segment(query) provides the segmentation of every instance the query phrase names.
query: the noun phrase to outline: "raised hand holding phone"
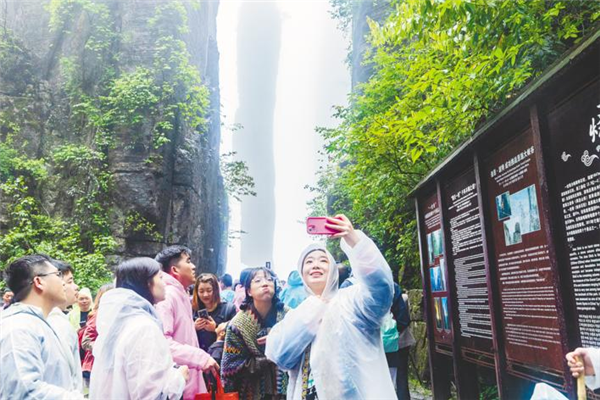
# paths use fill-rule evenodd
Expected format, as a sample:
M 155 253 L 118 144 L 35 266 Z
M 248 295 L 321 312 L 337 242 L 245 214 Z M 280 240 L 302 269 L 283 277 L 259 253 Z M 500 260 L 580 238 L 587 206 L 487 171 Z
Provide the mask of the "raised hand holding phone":
M 358 235 L 354 229 L 352 223 L 344 214 L 339 214 L 334 217 L 327 217 L 327 222 L 325 226 L 330 229 L 337 231 L 338 232 L 330 237 L 334 238 L 343 238 L 349 246 L 353 248 L 360 239 Z

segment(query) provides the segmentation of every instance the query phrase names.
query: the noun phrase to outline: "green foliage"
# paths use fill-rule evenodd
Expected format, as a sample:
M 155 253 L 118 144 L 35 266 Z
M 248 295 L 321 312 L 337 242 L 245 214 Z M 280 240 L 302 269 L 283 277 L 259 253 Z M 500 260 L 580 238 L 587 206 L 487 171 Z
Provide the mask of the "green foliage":
M 253 190 L 255 186 L 254 179 L 249 174 L 247 164 L 243 161 L 233 160 L 233 157 L 237 154 L 235 151 L 221 155 L 221 172 L 223 176 L 227 193 L 235 198 L 236 200 L 241 201 L 242 196 L 256 196 L 256 192 Z
M 329 197 L 329 213 L 345 212 L 360 227 L 368 231 L 384 248 L 387 259 L 394 268 L 404 268 L 404 285 L 419 287 L 416 225 L 413 202 L 409 193 L 429 170 L 475 130 L 480 123 L 501 109 L 528 82 L 540 73 L 564 51 L 591 29 L 592 24 L 598 17 L 599 2 L 570 2 L 535 0 L 460 0 L 444 1 L 422 0 L 397 0 L 387 20 L 380 24 L 370 21 L 371 31 L 367 38 L 371 47 L 364 62 L 373 68 L 373 74 L 367 82 L 355 88 L 350 107 L 336 109 L 335 115 L 341 122 L 336 129 L 319 129 L 327 144 L 326 149 L 329 159 L 342 164 L 344 168 L 336 168 L 320 183 L 321 198 Z
M 106 268 L 104 254 L 113 250 L 116 244 L 110 236 L 96 235 L 91 248 L 85 245 L 86 239 L 77 223 L 55 216 L 50 216 L 33 193 L 32 188 L 40 185 L 48 177 L 47 168 L 43 159 L 35 160 L 29 159 L 3 143 L 0 143 L 0 192 L 3 196 L 4 213 L 7 217 L 6 223 L 11 228 L 0 237 L 0 262 L 5 266 L 15 259 L 24 255 L 35 253 L 45 253 L 72 264 L 76 270 L 76 278 L 79 283 L 95 289 L 110 279 L 111 272 Z
M 0 182 L 7 182 L 13 178 L 16 175 L 23 177 L 26 181 L 32 181 L 45 179 L 47 176 L 47 172 L 44 159 L 32 160 L 20 154 L 12 145 L 12 139 L 3 143 L 0 142 Z
M 24 50 L 21 42 L 8 31 L 5 31 L 0 34 L 0 79 L 10 83 L 1 89 L 5 93 L 22 94 L 26 91 L 27 85 L 35 82 L 34 73 L 32 70 L 32 65 L 31 58 L 28 53 Z
M 152 223 L 145 218 L 137 212 L 129 212 L 126 217 L 124 227 L 125 231 L 131 234 L 141 234 L 146 236 L 152 240 L 159 242 L 163 240 L 163 235 L 156 231 L 156 225 Z
M 482 385 L 482 390 L 481 388 L 479 399 L 482 400 L 498 400 L 499 398 L 498 388 L 497 385 Z
M 154 65 L 161 90 L 161 99 L 165 106 L 165 116 L 169 118 L 178 110 L 190 127 L 199 131 L 204 129 L 206 122 L 204 116 L 207 111 L 209 103 L 209 91 L 201 82 L 200 72 L 190 63 L 190 55 L 183 41 L 172 36 L 158 38 L 156 43 Z

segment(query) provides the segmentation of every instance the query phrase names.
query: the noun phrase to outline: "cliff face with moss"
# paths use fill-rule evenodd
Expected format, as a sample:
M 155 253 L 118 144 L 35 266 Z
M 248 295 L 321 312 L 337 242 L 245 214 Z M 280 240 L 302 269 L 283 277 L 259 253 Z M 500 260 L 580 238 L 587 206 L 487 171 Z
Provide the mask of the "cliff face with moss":
M 193 259 L 199 270 L 221 272 L 225 263 L 227 202 L 219 165 L 220 132 L 218 54 L 216 39 L 216 16 L 219 2 L 126 0 L 0 0 L 0 197 L 0 261 L 4 264 L 12 258 L 31 252 L 43 252 L 73 262 L 83 283 L 95 286 L 110 275 L 104 265 L 113 265 L 124 257 L 153 255 L 167 244 L 185 244 L 193 250 Z

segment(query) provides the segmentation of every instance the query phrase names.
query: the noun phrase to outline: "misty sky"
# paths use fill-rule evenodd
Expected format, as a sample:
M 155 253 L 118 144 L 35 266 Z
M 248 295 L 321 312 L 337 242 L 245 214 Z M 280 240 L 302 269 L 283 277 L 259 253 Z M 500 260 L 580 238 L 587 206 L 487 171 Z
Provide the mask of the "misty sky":
M 217 28 L 220 54 L 220 83 L 225 127 L 222 132 L 223 154 L 234 148 L 243 156 L 245 148 L 268 149 L 272 154 L 263 155 L 265 163 L 261 165 L 255 153 L 245 154 L 252 174 L 257 179 L 259 195 L 254 199 L 245 199 L 244 215 L 258 216 L 257 220 L 264 219 L 265 223 L 230 243 L 227 271 L 237 277 L 244 261 L 252 266 L 269 258 L 270 247 L 257 244 L 263 237 L 267 242 L 273 236 L 272 259 L 275 270 L 284 280 L 295 266 L 300 252 L 311 240 L 305 232 L 304 220 L 308 213 L 306 204 L 312 194 L 303 187 L 317 183 L 315 175 L 320 159 L 318 152 L 323 143 L 313 129 L 317 126 L 332 126 L 332 105 L 344 105 L 350 88 L 349 72 L 344 62 L 349 44 L 328 14 L 329 5 L 327 0 L 311 1 L 271 1 L 267 4 L 251 1 L 223 0 L 220 5 Z M 231 199 L 230 229 L 241 229 L 242 207 Z M 273 135 L 272 150 L 268 144 L 255 145 L 266 138 L 252 137 L 264 131 L 263 136 Z M 227 128 L 235 123 L 243 123 L 244 129 L 233 133 Z M 247 81 L 266 82 L 263 93 L 258 86 Z M 257 23 L 265 24 L 269 19 L 273 25 L 256 28 Z M 265 37 L 273 36 L 279 30 L 279 36 L 267 41 Z M 247 252 L 255 247 L 256 251 L 249 258 Z M 270 227 L 273 223 L 269 214 L 274 217 L 274 231 Z M 268 181 L 275 182 L 271 190 Z M 242 246 L 246 247 L 242 259 Z

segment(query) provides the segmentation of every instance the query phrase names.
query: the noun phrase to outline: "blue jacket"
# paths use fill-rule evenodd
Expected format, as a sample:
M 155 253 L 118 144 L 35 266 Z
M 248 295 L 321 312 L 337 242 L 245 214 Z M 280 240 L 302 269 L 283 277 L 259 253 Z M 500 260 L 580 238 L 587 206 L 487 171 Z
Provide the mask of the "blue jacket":
M 290 274 L 288 278 L 287 286 L 283 290 L 280 297 L 283 302 L 287 306 L 292 309 L 296 308 L 299 305 L 305 300 L 307 296 L 307 292 L 304 288 L 303 282 L 300 275 L 298 271 L 294 270 Z

